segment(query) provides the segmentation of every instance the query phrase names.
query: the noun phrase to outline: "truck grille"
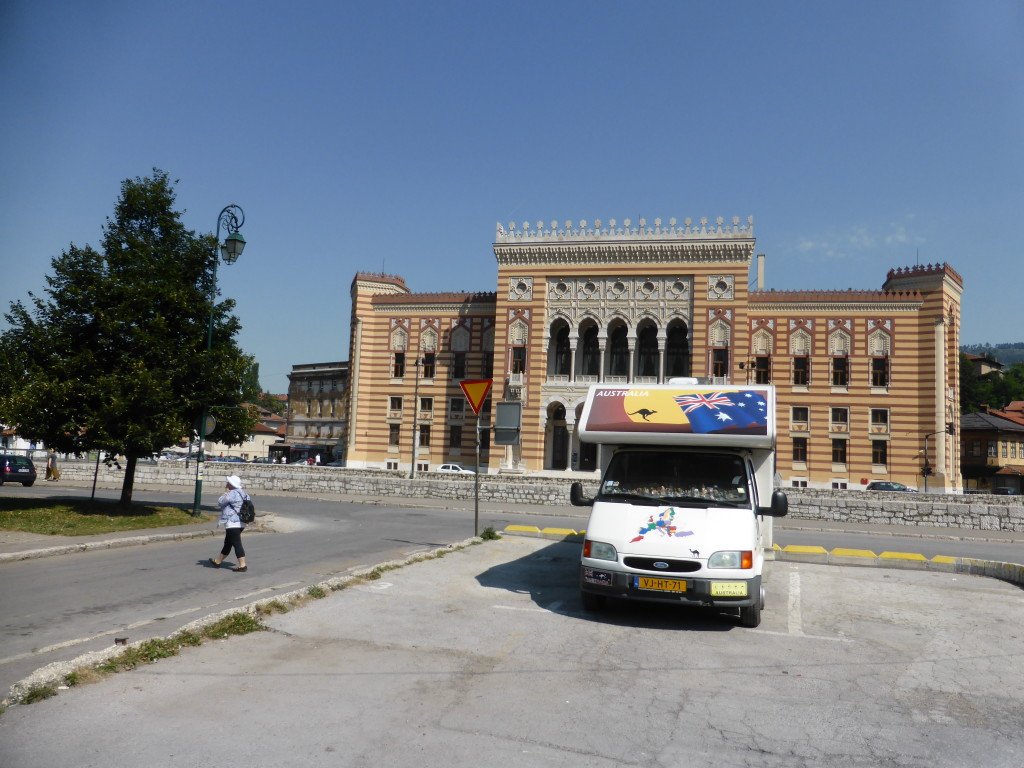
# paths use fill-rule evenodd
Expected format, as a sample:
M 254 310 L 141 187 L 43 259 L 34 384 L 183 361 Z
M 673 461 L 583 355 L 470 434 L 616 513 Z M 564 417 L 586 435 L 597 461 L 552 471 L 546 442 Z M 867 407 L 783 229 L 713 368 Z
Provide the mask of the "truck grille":
M 624 558 L 624 565 L 632 568 L 660 573 L 683 573 L 699 571 L 703 565 L 697 561 L 664 559 L 660 558 L 632 557 L 628 557 Z M 659 568 L 654 566 L 654 563 L 668 563 L 668 568 Z

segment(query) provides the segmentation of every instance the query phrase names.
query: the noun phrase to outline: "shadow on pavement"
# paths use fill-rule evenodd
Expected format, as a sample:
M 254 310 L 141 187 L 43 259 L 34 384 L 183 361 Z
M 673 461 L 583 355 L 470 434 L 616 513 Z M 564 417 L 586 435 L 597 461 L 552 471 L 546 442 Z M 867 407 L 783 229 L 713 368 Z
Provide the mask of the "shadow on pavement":
M 605 608 L 592 612 L 583 610 L 579 588 L 579 574 L 580 542 L 557 541 L 524 556 L 492 567 L 475 577 L 481 586 L 529 595 L 537 607 L 562 615 L 588 621 L 618 626 L 671 631 L 728 631 L 739 626 L 738 616 L 714 609 L 649 602 L 609 599 Z

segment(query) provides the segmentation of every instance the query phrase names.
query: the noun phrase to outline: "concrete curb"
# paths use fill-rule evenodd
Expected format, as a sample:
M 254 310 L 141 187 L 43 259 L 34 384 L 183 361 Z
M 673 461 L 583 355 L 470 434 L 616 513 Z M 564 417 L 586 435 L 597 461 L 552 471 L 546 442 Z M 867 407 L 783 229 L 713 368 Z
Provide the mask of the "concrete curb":
M 775 545 L 772 550 L 766 552 L 766 559 L 829 565 L 841 565 L 913 570 L 925 570 L 983 576 L 1007 582 L 1024 588 L 1024 564 L 937 555 L 930 559 L 919 553 L 887 551 L 877 554 L 869 550 L 837 548 L 830 551 L 820 546 L 794 545 L 781 546 Z M 509 525 L 504 529 L 503 534 L 567 541 L 582 541 L 585 531 L 555 528 L 541 528 L 534 526 Z
M 196 531 L 159 534 L 152 534 L 70 544 L 44 548 L 5 553 L 0 553 L 0 563 L 34 559 L 80 552 L 143 545 L 153 542 L 183 540 L 208 537 L 218 533 L 213 530 Z
M 481 537 L 473 537 L 425 552 L 414 554 L 399 560 L 391 560 L 357 570 L 343 576 L 337 576 L 284 593 L 278 594 L 205 616 L 183 626 L 163 639 L 171 638 L 187 632 L 198 632 L 228 616 L 239 613 L 258 615 L 262 609 L 273 603 L 286 603 L 295 598 L 307 597 L 310 590 L 319 587 L 329 594 L 356 583 L 381 570 L 392 570 L 420 562 L 437 558 L 485 542 Z M 106 661 L 156 638 L 149 637 L 124 645 L 114 645 L 102 650 L 86 653 L 72 659 L 46 665 L 11 686 L 8 696 L 0 702 L 0 708 L 20 703 L 31 690 L 43 686 L 53 686 L 62 689 L 66 675 L 77 669 L 90 667 Z

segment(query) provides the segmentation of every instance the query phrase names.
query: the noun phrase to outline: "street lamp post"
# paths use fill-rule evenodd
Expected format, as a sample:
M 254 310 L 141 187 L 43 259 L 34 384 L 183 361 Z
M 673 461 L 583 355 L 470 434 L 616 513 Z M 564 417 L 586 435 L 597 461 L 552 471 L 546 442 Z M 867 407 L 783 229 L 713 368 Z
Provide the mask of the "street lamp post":
M 210 314 L 207 332 L 207 352 L 212 350 L 216 296 L 217 266 L 221 257 L 226 265 L 233 264 L 241 254 L 245 245 L 245 238 L 238 232 L 245 220 L 244 211 L 234 203 L 223 208 L 218 217 L 215 235 L 216 239 L 212 279 L 210 289 Z M 203 473 L 205 458 L 205 441 L 208 430 L 208 404 L 204 403 L 199 426 L 199 440 L 195 488 L 192 515 L 198 517 L 200 513 Z M 221 227 L 228 231 L 223 244 L 219 241 Z

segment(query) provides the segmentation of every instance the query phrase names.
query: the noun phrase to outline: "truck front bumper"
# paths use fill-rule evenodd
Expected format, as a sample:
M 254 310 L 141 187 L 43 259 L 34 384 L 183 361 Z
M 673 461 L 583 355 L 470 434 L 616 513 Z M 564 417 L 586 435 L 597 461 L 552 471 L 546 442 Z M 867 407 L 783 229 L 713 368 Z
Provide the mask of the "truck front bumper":
M 582 564 L 580 574 L 580 587 L 581 591 L 609 597 L 700 606 L 743 607 L 761 603 L 761 575 L 742 578 L 726 576 L 711 578 L 706 576 L 679 578 L 647 573 L 616 571 Z

